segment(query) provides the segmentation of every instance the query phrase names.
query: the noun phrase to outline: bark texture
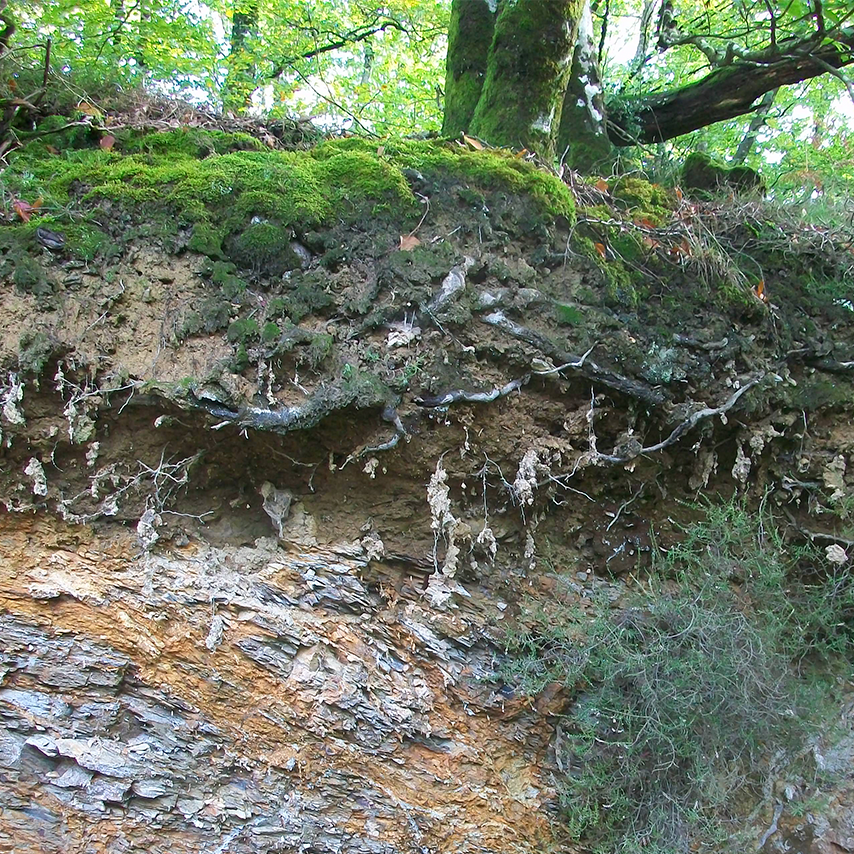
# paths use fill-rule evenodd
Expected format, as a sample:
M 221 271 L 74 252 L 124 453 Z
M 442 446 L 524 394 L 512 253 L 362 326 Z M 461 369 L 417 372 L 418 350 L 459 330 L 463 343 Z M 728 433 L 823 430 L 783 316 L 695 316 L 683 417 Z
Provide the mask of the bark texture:
M 442 132 L 443 136 L 456 136 L 468 130 L 481 94 L 487 70 L 489 50 L 492 42 L 498 0 L 453 0 L 448 35 L 448 51 L 446 61 L 445 96 Z
M 489 55 L 486 79 L 470 128 L 471 133 L 495 145 L 530 149 L 546 155 L 554 155 L 555 138 L 567 85 L 579 16 L 583 7 L 583 0 L 520 0 L 500 7 Z
M 609 132 L 614 145 L 625 146 L 663 141 L 718 122 L 744 115 L 752 111 L 757 100 L 778 87 L 795 83 L 826 73 L 829 68 L 840 68 L 853 63 L 854 34 L 839 34 L 839 43 L 816 44 L 812 42 L 800 42 L 787 49 L 785 43 L 722 66 L 695 83 L 663 93 L 609 105 Z
M 604 100 L 596 55 L 590 2 L 586 0 L 580 20 L 569 79 L 563 105 L 557 137 L 557 152 L 573 169 L 583 172 L 607 171 L 612 151 L 612 146 L 607 134 Z

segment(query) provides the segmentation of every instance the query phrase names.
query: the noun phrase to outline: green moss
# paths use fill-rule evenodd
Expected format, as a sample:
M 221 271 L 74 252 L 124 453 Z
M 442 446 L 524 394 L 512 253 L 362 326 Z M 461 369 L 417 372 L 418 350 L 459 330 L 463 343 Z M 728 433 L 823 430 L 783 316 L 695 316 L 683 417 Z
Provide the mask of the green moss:
M 724 164 L 716 161 L 704 153 L 696 152 L 687 156 L 682 169 L 682 181 L 686 189 L 697 191 L 702 195 L 712 194 L 723 191 L 732 192 L 757 192 L 764 193 L 765 189 L 764 181 L 758 172 L 750 167 L 740 166 L 728 167 Z
M 308 351 L 308 360 L 312 368 L 316 368 L 324 361 L 328 358 L 332 351 L 334 340 L 331 335 L 323 333 L 315 333 L 312 337 Z
M 644 258 L 646 253 L 637 233 L 633 232 L 617 231 L 610 235 L 610 244 L 615 253 L 624 261 L 631 262 L 639 262 Z
M 787 397 L 793 408 L 810 412 L 826 408 L 849 408 L 854 397 L 854 383 L 841 377 L 832 380 L 817 374 L 810 376 L 804 376 L 799 379 L 797 386 L 787 390 Z
M 337 222 L 349 224 L 394 221 L 397 228 L 416 222 L 421 211 L 403 173 L 417 169 L 439 189 L 456 185 L 473 201 L 496 210 L 494 193 L 512 197 L 514 210 L 534 211 L 531 219 L 539 229 L 548 218 L 574 218 L 574 204 L 569 188 L 556 177 L 505 151 L 477 151 L 432 142 L 388 141 L 381 145 L 362 139 L 333 140 L 306 152 L 260 150 L 260 146 L 238 135 L 189 129 L 160 134 L 123 134 L 112 152 L 93 147 L 52 153 L 38 140 L 13 153 L 3 179 L 7 193 L 27 199 L 44 198 L 41 216 L 31 222 L 30 231 L 41 221 L 66 234 L 68 253 L 89 260 L 118 253 L 119 243 L 87 217 L 102 219 L 107 208 L 113 220 L 132 210 L 132 222 L 122 229 L 122 241 L 144 236 L 181 252 L 183 229 L 192 228 L 187 247 L 216 261 L 230 260 L 245 268 L 275 276 L 300 265 L 290 246 L 294 228 L 301 234 Z M 292 320 L 330 304 L 328 295 L 318 295 L 316 285 L 308 281 L 289 297 L 288 315 Z M 17 287 L 33 293 L 50 287 L 35 261 L 23 260 L 14 266 Z M 233 280 L 222 291 L 231 299 L 243 289 Z M 324 256 L 323 263 L 334 266 L 342 259 Z M 212 325 L 203 319 L 199 330 Z
M 223 257 L 222 243 L 223 235 L 222 230 L 213 226 L 209 222 L 201 221 L 195 224 L 190 238 L 187 245 L 187 249 L 217 260 Z
M 620 259 L 603 259 L 593 240 L 587 237 L 576 237 L 575 244 L 578 252 L 594 261 L 600 270 L 604 281 L 606 292 L 606 302 L 614 308 L 633 309 L 639 305 L 641 297 L 641 292 L 634 282 L 629 269 Z M 637 273 L 638 285 L 643 289 L 643 274 Z
M 126 153 L 141 153 L 202 159 L 214 154 L 224 154 L 235 151 L 265 151 L 265 146 L 259 140 L 247 134 L 195 128 L 187 128 L 164 132 L 148 133 L 141 136 L 135 131 L 116 131 L 116 146 Z
M 219 261 L 215 261 L 211 268 L 211 281 L 218 286 L 224 297 L 229 300 L 237 300 L 246 292 L 247 284 L 243 279 L 236 275 L 236 267 L 232 262 Z
M 261 332 L 261 338 L 263 343 L 270 343 L 278 339 L 281 335 L 281 329 L 277 323 L 273 322 L 266 322 Z
M 121 252 L 121 246 L 102 230 L 85 222 L 63 224 L 62 233 L 66 240 L 65 247 L 66 251 L 73 255 L 86 261 L 91 261 L 97 258 L 106 259 L 117 257 Z
M 610 209 L 607 205 L 595 205 L 589 206 L 579 207 L 578 214 L 586 219 L 591 219 L 606 222 L 613 222 L 615 219 L 615 212 Z
M 613 196 L 627 205 L 632 218 L 649 220 L 653 225 L 658 226 L 662 225 L 670 219 L 676 207 L 676 200 L 673 192 L 657 184 L 651 183 L 643 179 L 631 177 L 621 177 L 612 183 L 610 189 Z
M 270 276 L 279 276 L 286 271 L 300 267 L 300 260 L 290 246 L 292 236 L 290 230 L 269 222 L 253 222 L 232 240 L 228 255 L 239 265 Z
M 349 369 L 343 377 L 342 389 L 344 396 L 348 399 L 358 408 L 366 408 L 386 404 L 392 400 L 394 396 L 389 387 L 373 374 L 359 370 L 348 364 L 344 366 Z
M 607 302 L 614 307 L 636 309 L 640 302 L 641 295 L 633 282 L 628 270 L 621 262 L 605 262 L 602 267 L 607 289 Z
M 226 328 L 231 320 L 231 305 L 229 301 L 225 300 L 219 295 L 211 295 L 201 301 L 198 308 L 187 315 L 177 332 L 178 338 L 182 340 L 193 335 L 204 333 L 211 334 Z
M 18 354 L 19 369 L 38 378 L 42 373 L 55 350 L 55 343 L 46 333 L 29 331 L 22 334 L 19 341 Z
M 231 323 L 227 331 L 227 338 L 229 342 L 244 345 L 249 342 L 258 338 L 260 333 L 259 326 L 256 320 L 252 318 L 242 318 Z
M 332 305 L 334 301 L 329 293 L 325 291 L 326 280 L 320 272 L 311 271 L 299 277 L 289 293 L 271 299 L 267 306 L 267 319 L 273 319 L 286 317 L 295 324 L 307 315 L 316 313 Z
M 467 187 L 462 187 L 457 190 L 457 196 L 467 205 L 477 210 L 482 210 L 486 204 L 484 196 L 480 193 Z
M 452 4 L 448 32 L 449 51 L 447 56 L 445 86 L 445 99 L 442 132 L 445 136 L 457 136 L 468 129 L 481 93 L 486 73 L 489 48 L 492 42 L 494 26 L 494 18 L 487 3 L 476 0 Z
M 124 155 L 97 149 L 63 152 L 60 156 L 46 155 L 42 147 L 33 145 L 17 152 L 7 176 L 10 189 L 28 197 L 43 197 L 47 207 L 62 206 L 79 194 L 79 186 L 86 188 L 84 199 L 104 198 L 127 204 L 146 203 L 171 210 L 189 223 L 210 223 L 233 232 L 242 231 L 254 215 L 286 227 L 296 224 L 306 228 L 330 219 L 357 219 L 364 211 L 391 210 L 403 214 L 417 211 L 415 200 L 399 169 L 377 156 L 376 151 L 334 150 L 325 152 L 233 151 L 197 159 L 197 141 L 193 135 L 182 143 L 183 130 L 164 135 L 148 135 L 137 147 L 145 150 Z
M 250 362 L 247 350 L 244 343 L 240 343 L 234 353 L 228 365 L 229 369 L 234 373 L 239 374 L 246 370 Z
M 7 274 L 11 268 L 12 280 L 19 291 L 39 297 L 49 296 L 54 293 L 54 288 L 47 276 L 40 262 L 20 246 L 13 246 L 5 258 L 3 272 Z
M 568 187 L 556 176 L 541 169 L 507 151 L 497 150 L 472 151 L 459 145 L 407 140 L 390 140 L 383 143 L 381 157 L 400 169 L 414 169 L 427 176 L 440 177 L 447 176 L 469 182 L 483 189 L 504 190 L 532 197 L 543 212 L 551 216 L 562 216 L 574 221 L 575 207 L 573 197 Z M 329 156 L 338 151 L 377 151 L 376 145 L 366 140 L 354 137 L 348 139 L 331 141 L 315 149 L 314 154 L 319 157 Z
M 555 317 L 558 325 L 565 326 L 577 326 L 583 323 L 584 319 L 584 313 L 577 307 L 561 303 L 555 304 Z
M 498 12 L 484 85 L 470 127 L 471 133 L 497 145 L 531 149 L 547 157 L 553 155 L 554 135 L 558 127 L 551 127 L 559 119 L 568 76 L 575 35 L 569 27 L 554 27 L 554 21 L 577 21 L 582 10 L 582 0 L 540 0 L 535 3 L 503 3 Z

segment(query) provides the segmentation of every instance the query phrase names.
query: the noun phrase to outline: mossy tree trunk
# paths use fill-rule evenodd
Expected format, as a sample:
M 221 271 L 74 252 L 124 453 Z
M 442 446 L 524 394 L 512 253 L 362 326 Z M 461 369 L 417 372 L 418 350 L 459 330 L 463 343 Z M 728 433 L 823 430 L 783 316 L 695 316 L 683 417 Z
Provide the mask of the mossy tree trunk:
M 498 0 L 453 0 L 448 34 L 449 46 L 446 62 L 445 99 L 442 133 L 446 136 L 456 136 L 468 130 L 482 91 L 487 69 L 489 51 L 493 38 Z
M 235 0 L 233 12 L 227 77 L 223 89 L 223 111 L 239 114 L 245 111 L 248 106 L 255 87 L 255 69 L 253 60 L 247 48 L 247 42 L 256 34 L 258 22 L 258 7 L 257 0 Z
M 586 0 L 580 19 L 570 74 L 563 105 L 557 139 L 557 154 L 565 157 L 565 162 L 582 173 L 607 172 L 612 162 L 613 148 L 606 131 L 604 97 L 599 73 L 590 2 Z
M 569 76 L 579 17 L 585 0 L 508 0 L 499 4 L 483 87 L 468 129 L 470 133 L 496 145 L 535 150 L 545 156 L 554 156 L 556 135 Z M 466 44 L 459 42 L 459 31 L 449 39 L 449 54 L 466 49 Z

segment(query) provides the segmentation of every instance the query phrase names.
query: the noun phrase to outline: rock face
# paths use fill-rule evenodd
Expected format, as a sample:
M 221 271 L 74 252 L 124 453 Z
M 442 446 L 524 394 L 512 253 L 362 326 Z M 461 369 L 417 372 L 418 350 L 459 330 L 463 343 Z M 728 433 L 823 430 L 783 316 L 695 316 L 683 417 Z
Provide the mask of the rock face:
M 500 850 L 508 839 L 532 846 L 547 830 L 540 812 L 548 799 L 537 769 L 547 744 L 547 730 L 529 709 L 507 713 L 504 696 L 478 680 L 491 672 L 490 652 L 479 635 L 488 619 L 486 601 L 480 619 L 439 616 L 419 601 L 387 601 L 364 580 L 367 561 L 356 546 L 348 555 L 320 549 L 287 550 L 270 537 L 245 548 L 188 544 L 142 555 L 131 532 L 80 537 L 76 529 L 45 519 L 7 519 L 3 530 L 2 706 L 3 842 L 13 850 L 199 851 L 215 840 L 224 852 L 281 850 L 387 852 L 435 846 Z
M 156 200 L 128 201 L 105 170 L 122 166 L 131 177 L 157 165 L 160 137 L 143 143 L 119 135 L 112 161 L 95 151 L 87 196 L 66 181 L 67 201 L 101 236 L 90 253 L 77 220 L 50 224 L 66 243 L 54 250 L 33 239 L 33 222 L 0 227 L 4 282 L 0 323 L 2 464 L 0 475 L 0 850 L 14 852 L 529 852 L 573 850 L 560 830 L 555 742 L 570 696 L 555 684 L 530 697 L 499 675 L 507 634 L 532 604 L 620 597 L 648 567 L 650 552 L 678 540 L 698 493 L 772 503 L 797 535 L 834 548 L 833 561 L 845 567 L 852 550 L 826 514 L 853 494 L 854 436 L 850 419 L 853 313 L 843 299 L 799 290 L 795 260 L 767 264 L 768 293 L 734 274 L 713 292 L 696 277 L 711 269 L 682 246 L 636 242 L 616 200 L 610 225 L 591 215 L 573 230 L 566 186 L 509 155 L 405 147 L 353 153 L 350 141 L 311 154 L 313 171 L 286 173 L 304 220 L 271 207 L 256 185 L 203 212 L 175 193 L 189 175 L 206 206 L 212 196 L 182 159 Z M 804 823 L 813 850 L 847 850 L 851 821 L 842 809 Z M 69 175 L 38 151 L 9 176 L 38 174 L 48 197 Z M 253 151 L 239 165 L 281 177 L 298 161 Z M 207 148 L 206 181 L 242 175 L 227 151 Z M 357 167 L 387 183 L 364 187 L 370 214 L 341 189 Z M 318 170 L 338 181 L 328 209 L 304 197 Z M 787 811 L 767 850 L 794 826 Z M 844 805 L 848 771 L 835 792 Z

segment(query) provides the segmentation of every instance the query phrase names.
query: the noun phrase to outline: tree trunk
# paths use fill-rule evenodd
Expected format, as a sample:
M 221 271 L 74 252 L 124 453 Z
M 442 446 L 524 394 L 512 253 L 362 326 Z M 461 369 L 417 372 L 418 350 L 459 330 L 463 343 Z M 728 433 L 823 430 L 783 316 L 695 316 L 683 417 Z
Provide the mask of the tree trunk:
M 453 0 L 448 35 L 448 50 L 446 62 L 445 95 L 442 134 L 446 136 L 456 136 L 468 130 L 482 91 L 487 69 L 489 50 L 493 38 L 497 6 L 497 0 Z
M 557 140 L 557 153 L 565 156 L 565 161 L 575 169 L 585 173 L 607 170 L 613 149 L 606 131 L 604 102 L 597 61 L 590 2 L 586 1 L 580 18 L 571 70 L 563 105 Z
M 518 0 L 502 5 L 498 12 L 483 89 L 469 128 L 471 133 L 495 145 L 531 149 L 547 157 L 554 156 L 556 136 L 569 74 L 578 20 L 583 7 L 583 0 Z
M 223 90 L 223 110 L 238 114 L 245 111 L 255 87 L 254 72 L 254 64 L 246 49 L 246 41 L 256 33 L 258 18 L 258 6 L 256 0 L 236 0 L 233 15 L 227 78 Z

